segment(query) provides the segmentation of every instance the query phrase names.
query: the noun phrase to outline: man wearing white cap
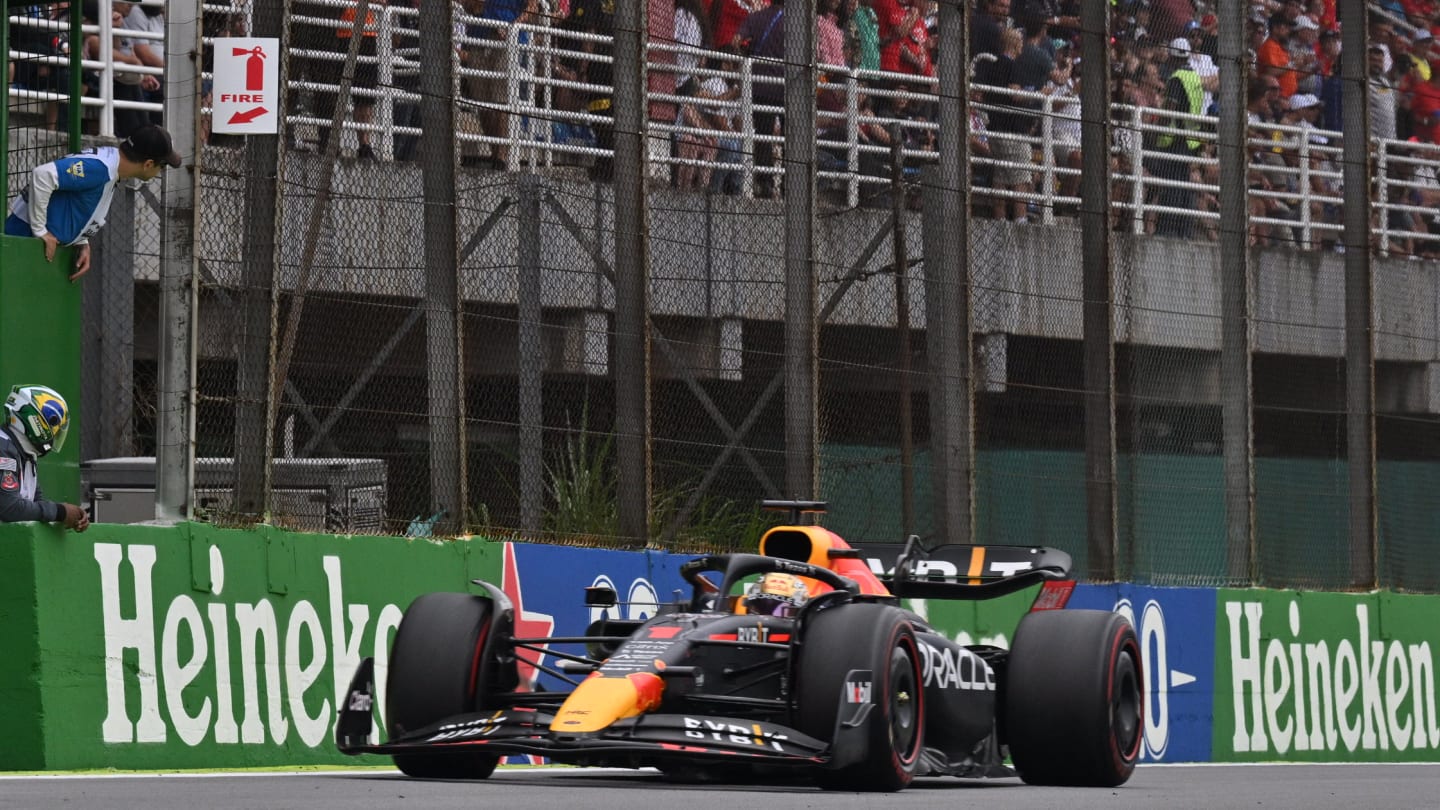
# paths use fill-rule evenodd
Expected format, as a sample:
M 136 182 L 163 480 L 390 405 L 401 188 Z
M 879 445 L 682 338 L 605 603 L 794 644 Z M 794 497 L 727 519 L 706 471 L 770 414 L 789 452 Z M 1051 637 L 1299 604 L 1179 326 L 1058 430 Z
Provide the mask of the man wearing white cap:
M 1400 74 L 1411 76 L 1420 82 L 1428 82 L 1431 74 L 1429 63 L 1433 57 L 1429 56 L 1434 40 L 1428 29 L 1419 28 L 1408 38 L 1399 38 L 1395 55 Z
M 1292 137 L 1286 136 L 1288 150 L 1285 156 L 1288 164 L 1295 165 L 1299 158 L 1299 152 L 1305 143 L 1323 145 L 1329 143 L 1328 138 L 1315 129 L 1322 110 L 1322 104 L 1318 97 L 1312 94 L 1298 93 L 1288 100 L 1288 109 L 1282 118 L 1282 123 L 1300 128 L 1300 132 Z M 1311 156 L 1312 168 L 1318 168 L 1315 164 L 1316 159 L 1323 159 L 1323 154 L 1312 149 L 1306 150 Z
M 1316 95 L 1305 93 L 1298 93 L 1289 99 L 1288 105 L 1289 111 L 1287 118 L 1291 119 L 1296 125 L 1305 128 L 1313 128 L 1321 110 L 1321 102 Z M 1311 142 L 1320 143 L 1327 142 L 1324 140 L 1317 140 L 1320 136 L 1311 136 Z
M 1295 18 L 1294 31 L 1287 44 L 1292 69 L 1298 76 L 1297 93 L 1318 94 L 1320 87 L 1321 74 L 1318 53 L 1319 26 L 1311 17 L 1301 14 Z
M 1185 34 L 1191 47 L 1189 61 L 1190 68 L 1200 77 L 1203 91 L 1202 110 L 1207 114 L 1215 114 L 1214 103 L 1214 93 L 1218 88 L 1219 74 L 1218 67 L 1210 54 L 1202 52 L 1199 47 L 1206 34 L 1200 23 L 1192 21 L 1185 26 Z
M 1418 58 L 1427 62 L 1435 59 L 1440 55 L 1437 51 L 1435 40 L 1429 29 L 1424 27 L 1419 27 L 1412 36 L 1412 53 Z
M 1321 203 L 1322 199 L 1339 197 L 1343 194 L 1337 177 L 1338 171 L 1332 160 L 1332 153 L 1315 147 L 1329 144 L 1329 139 L 1315 128 L 1323 110 L 1323 103 L 1314 94 L 1298 93 L 1289 99 L 1289 109 L 1283 119 L 1285 123 L 1300 127 L 1300 132 L 1290 144 L 1285 156 L 1286 165 L 1295 168 L 1307 165 L 1309 170 L 1287 178 L 1284 183 L 1292 190 L 1309 194 L 1310 222 L 1336 224 L 1339 220 L 1339 210 L 1334 204 Z M 1316 243 L 1332 241 L 1327 233 L 1308 232 L 1309 244 L 1300 244 L 1304 248 L 1313 247 Z M 1307 238 L 1307 232 L 1297 228 L 1292 236 L 1299 241 Z

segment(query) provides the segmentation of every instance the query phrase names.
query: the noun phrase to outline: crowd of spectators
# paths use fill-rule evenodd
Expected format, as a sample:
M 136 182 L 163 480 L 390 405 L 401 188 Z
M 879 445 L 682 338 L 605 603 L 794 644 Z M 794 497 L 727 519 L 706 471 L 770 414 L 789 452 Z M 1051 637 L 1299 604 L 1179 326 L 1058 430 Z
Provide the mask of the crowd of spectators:
M 13 14 L 22 21 L 11 25 L 12 52 L 28 54 L 11 60 L 9 81 L 15 88 L 66 95 L 69 91 L 70 77 L 68 66 L 47 61 L 48 57 L 68 57 L 72 51 L 68 31 L 59 29 L 56 24 L 68 24 L 71 14 L 69 1 L 11 6 Z M 166 27 L 162 4 L 142 4 L 122 1 L 83 0 L 80 4 L 83 25 L 95 25 L 103 12 L 109 17 L 113 34 L 110 53 L 115 65 L 164 69 L 163 39 L 135 35 L 129 31 L 162 36 Z M 112 92 L 115 100 L 158 103 L 164 99 L 158 74 L 122 70 L 113 71 Z M 121 139 L 142 126 L 159 122 L 159 115 L 127 107 L 115 108 L 115 135 Z M 45 124 L 53 130 L 64 126 L 66 105 L 55 100 L 42 103 Z M 83 59 L 100 60 L 103 52 L 98 34 L 85 34 L 79 47 Z M 81 83 L 85 95 L 101 96 L 103 76 L 99 71 L 85 70 Z
M 69 72 L 63 66 L 49 64 L 37 57 L 68 56 L 70 47 L 68 35 L 50 29 L 45 24 L 69 19 L 69 3 L 56 4 L 36 4 L 14 7 L 10 13 L 21 21 L 10 27 L 11 59 L 9 65 L 8 85 L 17 89 L 59 93 L 65 92 L 69 84 Z M 60 120 L 60 106 L 56 101 L 43 104 L 45 122 L 48 128 L 56 129 Z M 24 56 L 19 54 L 33 54 L 37 56 Z
M 1245 101 L 1251 141 L 1250 187 L 1272 193 L 1251 196 L 1252 243 L 1339 249 L 1340 204 L 1339 133 L 1343 126 L 1341 25 L 1334 0 L 1253 0 L 1245 24 L 1251 81 Z M 1204 0 L 1118 0 L 1111 29 L 1112 101 L 1116 104 L 1114 165 L 1119 177 L 1141 176 L 1147 184 L 1143 230 L 1188 238 L 1197 227 L 1212 239 L 1217 236 L 1215 220 L 1176 215 L 1182 211 L 1219 212 L 1215 195 L 1195 193 L 1189 184 L 1218 185 L 1214 141 L 1151 128 L 1197 129 L 1189 118 L 1167 114 L 1219 115 L 1218 21 L 1215 3 Z M 1077 109 L 1067 102 L 1078 93 L 1078 3 L 1058 0 L 977 0 L 971 43 L 977 84 L 1032 92 L 1029 103 L 1016 104 L 1012 93 L 996 90 L 981 98 L 986 112 L 972 118 L 972 129 L 987 131 L 992 164 L 991 187 L 1022 193 L 1032 191 L 1037 176 L 1040 97 L 1051 96 L 1055 167 L 1073 165 Z M 1392 208 L 1387 225 L 1393 230 L 1440 236 L 1440 217 L 1432 213 L 1440 200 L 1434 165 L 1439 160 L 1440 112 L 1440 1 L 1386 0 L 1370 4 L 1366 59 L 1372 137 L 1405 143 L 1387 148 L 1388 201 L 1415 209 Z M 1440 238 L 1400 237 L 1391 248 L 1418 257 L 1440 257 Z M 1025 222 L 1036 209 L 1011 197 L 988 206 L 991 215 Z M 1130 201 L 1133 185 L 1116 183 L 1115 198 Z M 1135 166 L 1136 148 L 1143 148 L 1145 157 Z M 1062 182 L 1061 195 L 1074 192 Z
M 1252 243 L 1336 247 L 1340 222 L 1341 30 L 1335 0 L 1252 0 L 1245 20 L 1251 82 L 1245 102 L 1253 142 L 1250 187 L 1268 192 L 1252 201 Z M 973 0 L 969 27 L 972 79 L 985 90 L 972 96 L 970 144 L 976 156 L 976 213 L 1026 223 L 1040 213 L 1035 197 L 1047 161 L 1058 197 L 1074 200 L 1079 181 L 1080 0 Z M 1176 236 L 1217 236 L 1216 218 L 1196 219 L 1192 211 L 1218 212 L 1216 195 L 1193 191 L 1193 184 L 1217 186 L 1214 140 L 1151 128 L 1206 129 L 1172 112 L 1217 116 L 1219 18 L 1214 0 L 1117 0 L 1112 17 L 1112 98 L 1122 112 L 1115 121 L 1116 175 L 1145 178 L 1144 231 Z M 898 134 L 909 150 L 933 149 L 933 105 L 923 99 L 933 88 L 938 4 L 930 0 L 820 0 L 816 24 L 817 62 L 863 72 L 858 124 L 842 118 L 839 92 L 819 93 L 822 171 L 843 162 L 823 149 L 829 119 L 836 128 L 855 126 L 860 145 L 888 146 Z M 1440 27 L 1440 1 L 1384 0 L 1371 4 L 1367 53 L 1372 136 L 1411 144 L 1387 153 L 1402 158 L 1388 168 L 1390 201 L 1422 209 L 1440 203 L 1432 165 L 1440 156 L 1431 146 L 1440 134 L 1440 48 L 1432 47 Z M 783 0 L 676 0 L 675 40 L 693 46 L 770 57 L 783 55 Z M 683 160 L 710 163 L 723 140 L 686 134 L 706 126 L 704 111 L 734 98 L 735 87 L 722 83 L 694 89 L 697 101 L 680 112 L 677 155 Z M 1418 212 L 1398 212 L 1388 223 L 1394 230 L 1440 234 L 1440 219 Z M 757 194 L 770 196 L 774 145 L 756 144 Z M 755 113 L 756 135 L 779 135 L 784 122 L 770 110 Z M 876 151 L 861 154 L 861 173 L 884 176 L 887 158 Z M 1400 239 L 1401 249 L 1425 256 L 1437 253 L 1431 241 Z M 755 84 L 756 102 L 779 105 L 779 87 Z M 867 115 L 908 121 L 898 130 L 865 122 Z M 693 187 L 704 174 L 681 168 L 681 185 Z M 1130 201 L 1134 186 L 1116 183 L 1116 199 Z M 873 69 L 891 74 L 882 78 L 863 74 Z
M 1250 186 L 1276 195 L 1255 195 L 1252 201 L 1252 244 L 1300 243 L 1322 247 L 1337 244 L 1340 204 L 1315 201 L 1302 213 L 1300 196 L 1339 198 L 1338 133 L 1341 128 L 1340 25 L 1333 0 L 1264 0 L 1251 3 L 1246 24 L 1251 80 L 1246 105 L 1253 145 Z M 1214 141 L 1159 133 L 1146 125 L 1187 128 L 1188 119 L 1166 115 L 1164 111 L 1218 115 L 1218 20 L 1213 3 L 1185 0 L 1120 0 L 1111 33 L 1112 99 L 1117 104 L 1115 167 L 1118 175 L 1146 177 L 1148 204 L 1143 230 L 1188 238 L 1198 222 L 1206 235 L 1216 238 L 1215 220 L 1172 215 L 1181 210 L 1219 211 L 1215 195 L 1194 193 L 1185 184 L 1218 185 Z M 1071 149 L 1074 112 L 1058 100 L 1078 93 L 1078 3 L 982 0 L 972 32 L 972 53 L 990 54 L 974 73 L 977 83 L 1053 96 L 1055 165 L 1065 167 L 1079 153 Z M 1410 153 L 1434 162 L 1440 154 L 1425 145 L 1436 143 L 1434 91 L 1440 50 L 1432 50 L 1433 32 L 1440 29 L 1440 3 L 1408 2 L 1372 13 L 1367 58 L 1370 81 L 1371 130 L 1374 137 L 1413 142 Z M 994 187 L 1015 192 L 1031 192 L 1036 177 L 1038 116 L 1022 114 L 1002 91 L 984 98 L 989 112 L 971 125 L 990 130 L 989 152 L 999 159 L 989 180 Z M 1420 162 L 1399 162 L 1390 168 L 1392 201 L 1423 208 L 1440 202 L 1432 170 Z M 1414 232 L 1440 231 L 1440 221 L 1413 212 L 1392 214 L 1391 228 Z M 992 215 L 1024 222 L 1036 207 L 1001 198 L 991 208 Z M 1435 253 L 1430 241 L 1419 240 L 1399 248 L 1425 257 Z M 1117 199 L 1129 201 L 1134 186 L 1125 181 L 1114 186 Z M 1309 218 L 1309 241 L 1293 223 Z M 1131 157 L 1142 146 L 1147 156 L 1137 166 Z M 1074 193 L 1061 182 L 1061 195 Z
M 1078 194 L 1081 0 L 972 0 L 968 27 L 972 77 L 981 91 L 972 95 L 969 142 L 976 157 L 977 214 L 1022 222 L 1035 218 L 1043 163 L 1053 165 L 1054 192 L 1064 201 Z M 1252 200 L 1253 243 L 1297 242 L 1296 221 L 1310 222 L 1308 247 L 1334 246 L 1341 206 L 1299 199 L 1340 194 L 1338 160 L 1343 114 L 1341 25 L 1334 0 L 1250 0 L 1245 24 L 1251 80 L 1244 100 L 1252 138 L 1251 188 L 1275 193 Z M 1214 195 L 1193 191 L 1192 184 L 1215 186 L 1214 139 L 1185 136 L 1194 123 L 1171 112 L 1218 115 L 1218 28 L 1216 0 L 1114 0 L 1110 33 L 1116 176 L 1146 178 L 1146 231 L 1179 236 L 1216 235 L 1213 221 L 1175 213 L 1218 210 Z M 672 19 L 651 19 L 651 39 L 680 46 L 657 89 L 681 100 L 670 108 L 675 185 L 736 194 L 743 149 L 735 67 L 740 56 L 770 57 L 753 65 L 755 195 L 780 195 L 778 153 L 783 130 L 781 69 L 786 23 L 784 0 L 674 0 Z M 939 45 L 936 0 L 817 0 L 814 25 L 823 86 L 818 96 L 821 171 L 848 171 L 845 150 L 829 148 L 856 132 L 863 175 L 888 177 L 889 149 L 897 137 L 913 156 L 934 148 L 934 77 Z M 485 147 L 469 149 L 465 162 L 505 166 L 509 129 L 506 82 L 493 78 L 508 68 L 502 42 L 510 22 L 546 26 L 556 33 L 551 45 L 564 54 L 550 62 L 553 107 L 596 117 L 585 124 L 555 121 L 553 140 L 606 150 L 614 144 L 609 125 L 611 68 L 607 43 L 566 33 L 611 34 L 617 0 L 455 0 L 470 22 L 459 31 L 461 64 L 471 71 L 459 89 L 473 114 L 462 116 L 461 127 L 487 137 Z M 1418 209 L 1440 205 L 1433 165 L 1440 160 L 1440 0 L 1371 0 L 1365 60 L 1372 136 L 1406 144 L 1387 153 L 1402 158 L 1387 165 L 1389 201 Z M 355 9 L 301 1 L 295 7 L 309 22 L 294 26 L 296 47 L 320 54 L 345 52 Z M 123 34 L 127 29 L 164 30 L 160 6 L 112 5 L 115 61 L 163 68 L 163 49 Z M 355 157 L 374 158 L 368 133 L 377 83 L 373 18 L 367 23 L 350 115 L 359 124 Z M 22 62 L 13 83 L 53 89 L 63 88 L 63 68 Z M 115 98 L 157 99 L 158 83 L 154 75 L 116 74 Z M 57 54 L 69 47 L 62 36 L 17 25 L 16 47 Z M 1422 212 L 1391 213 L 1393 229 L 1440 236 L 1440 221 Z M 338 59 L 313 59 L 299 64 L 291 77 L 338 84 Z M 843 81 L 859 75 L 858 122 L 847 117 Z M 152 120 L 149 114 L 117 111 L 116 134 Z M 66 3 L 23 7 L 21 15 L 62 18 Z M 1408 246 L 1420 255 L 1440 255 L 1434 240 L 1416 239 Z M 327 94 L 315 93 L 311 114 L 328 120 Z M 1117 199 L 1130 200 L 1135 188 L 1128 181 L 1115 184 Z M 87 22 L 109 3 L 83 0 Z M 608 179 L 609 160 L 594 159 L 593 177 Z M 96 36 L 82 43 L 87 56 L 99 55 Z M 400 105 L 395 117 L 402 124 L 413 110 Z M 45 121 L 56 124 L 56 105 L 49 105 Z M 899 120 L 900 127 L 877 125 L 876 118 Z M 88 93 L 99 93 L 95 77 L 87 76 Z M 418 0 L 387 0 L 392 4 L 418 7 Z M 1180 129 L 1169 134 L 1135 123 Z M 372 16 L 388 1 L 371 0 Z

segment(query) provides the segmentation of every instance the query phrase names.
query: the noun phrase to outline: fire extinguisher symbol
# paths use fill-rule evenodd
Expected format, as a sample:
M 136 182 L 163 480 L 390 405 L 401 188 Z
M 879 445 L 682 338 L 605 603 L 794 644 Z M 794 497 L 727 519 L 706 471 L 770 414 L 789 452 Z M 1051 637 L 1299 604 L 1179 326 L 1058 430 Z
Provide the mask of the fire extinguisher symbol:
M 264 91 L 264 61 L 266 55 L 262 47 L 256 46 L 252 48 L 232 48 L 232 55 L 236 57 L 249 55 L 246 61 L 246 91 Z

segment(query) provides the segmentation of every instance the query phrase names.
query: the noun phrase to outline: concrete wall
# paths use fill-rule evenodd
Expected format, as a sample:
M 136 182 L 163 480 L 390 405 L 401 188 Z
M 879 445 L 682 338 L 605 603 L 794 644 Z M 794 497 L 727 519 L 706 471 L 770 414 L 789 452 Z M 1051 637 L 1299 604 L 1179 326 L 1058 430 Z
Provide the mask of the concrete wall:
M 662 186 L 651 190 L 651 309 L 668 330 L 700 337 L 685 342 L 698 367 L 717 368 L 714 358 L 754 348 L 755 331 L 741 324 L 783 320 L 783 203 L 677 193 Z M 423 294 L 421 174 L 414 164 L 341 162 L 336 168 L 329 215 L 312 224 L 311 210 L 322 167 L 313 153 L 287 154 L 284 286 L 295 286 L 306 243 L 315 245 L 309 291 L 329 294 L 342 311 L 345 295 L 418 302 Z M 1218 402 L 1219 252 L 1214 242 L 1115 234 L 1116 339 L 1134 349 L 1163 353 L 1173 372 L 1163 395 L 1199 402 Z M 971 231 L 974 321 L 987 367 L 1000 375 L 986 384 L 1002 387 L 1010 336 L 1081 340 L 1081 234 L 1071 219 L 1048 227 L 975 219 Z M 615 251 L 608 224 L 614 193 L 562 169 L 548 172 L 542 218 L 542 285 L 547 321 L 564 328 L 547 331 L 547 367 L 555 371 L 606 374 L 604 325 L 613 307 L 613 288 L 605 276 Z M 1253 250 L 1253 338 L 1256 352 L 1336 361 L 1343 357 L 1343 255 L 1278 248 Z M 1377 403 L 1382 411 L 1440 412 L 1437 328 L 1440 306 L 1434 263 L 1376 258 Z M 825 328 L 892 329 L 896 320 L 889 210 L 865 208 L 824 213 L 818 224 L 820 303 L 844 288 Z M 461 169 L 458 215 L 463 293 L 468 305 L 505 313 L 517 304 L 518 217 L 513 179 L 504 173 Z M 243 164 L 240 150 L 208 148 L 200 230 L 202 271 L 220 289 L 238 287 L 243 253 Z M 135 217 L 134 278 L 156 281 L 160 222 L 141 194 Z M 201 357 L 233 357 L 233 326 L 223 305 L 202 308 Z M 482 373 L 514 373 L 513 340 L 478 336 L 489 346 Z M 922 264 L 910 268 L 910 324 L 926 328 Z M 906 254 L 916 261 L 924 255 L 919 212 L 906 223 Z M 152 324 L 136 322 L 136 353 L 143 353 Z M 499 210 L 499 221 L 483 240 L 475 239 L 482 223 Z
M 651 193 L 652 302 L 660 315 L 780 320 L 783 306 L 782 203 L 658 190 Z M 344 163 L 335 171 L 336 197 L 316 255 L 315 290 L 411 297 L 420 296 L 421 177 L 413 164 Z M 977 219 L 971 224 L 977 331 L 1072 339 L 1080 338 L 1080 231 L 1068 220 L 1049 227 Z M 1216 243 L 1116 234 L 1117 330 L 1123 342 L 1207 350 L 1219 349 L 1219 269 Z M 1284 249 L 1254 250 L 1256 350 L 1271 353 L 1339 357 L 1343 343 L 1343 255 Z M 611 292 L 585 247 L 571 235 L 551 204 L 564 210 L 586 239 L 593 239 L 597 217 L 613 203 L 612 189 L 559 178 L 552 181 L 541 216 L 545 226 L 546 307 L 608 309 Z M 1381 258 L 1375 262 L 1379 359 L 1428 362 L 1436 359 L 1437 294 L 1433 263 Z M 823 216 L 817 234 L 822 297 L 835 287 L 879 230 L 889 231 L 888 210 L 855 209 Z M 514 304 L 515 208 L 506 217 L 462 264 L 468 300 Z M 207 169 L 229 177 L 205 184 L 201 253 L 216 257 L 239 256 L 241 234 L 225 214 L 240 209 L 241 181 L 229 171 L 237 153 L 212 148 L 206 152 Z M 467 240 L 490 213 L 515 195 L 504 174 L 461 170 L 460 239 Z M 893 286 L 885 276 L 854 285 L 830 320 L 831 325 L 889 326 L 894 323 Z M 311 197 L 302 192 L 288 201 L 286 240 L 297 264 L 308 225 Z M 314 155 L 298 153 L 287 160 L 287 183 L 291 189 L 312 189 L 318 169 Z M 887 240 L 860 269 L 871 274 L 889 265 L 892 253 Z M 907 224 L 907 251 L 912 258 L 922 256 L 918 213 Z M 237 282 L 238 264 L 219 261 L 215 281 L 224 284 Z M 912 296 L 911 324 L 924 328 L 923 290 Z M 600 255 L 613 258 L 613 243 L 601 229 Z

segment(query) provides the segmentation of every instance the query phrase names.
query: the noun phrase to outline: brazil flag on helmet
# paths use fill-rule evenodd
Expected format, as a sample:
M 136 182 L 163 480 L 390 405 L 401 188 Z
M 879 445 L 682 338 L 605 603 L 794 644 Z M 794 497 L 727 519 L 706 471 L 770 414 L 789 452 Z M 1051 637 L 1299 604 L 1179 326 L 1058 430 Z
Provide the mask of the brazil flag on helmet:
M 68 407 L 63 397 L 51 388 L 40 385 L 18 385 L 13 387 L 5 402 L 5 406 L 10 415 L 11 424 L 19 429 L 19 435 L 30 451 L 38 457 L 62 448 L 69 429 Z

